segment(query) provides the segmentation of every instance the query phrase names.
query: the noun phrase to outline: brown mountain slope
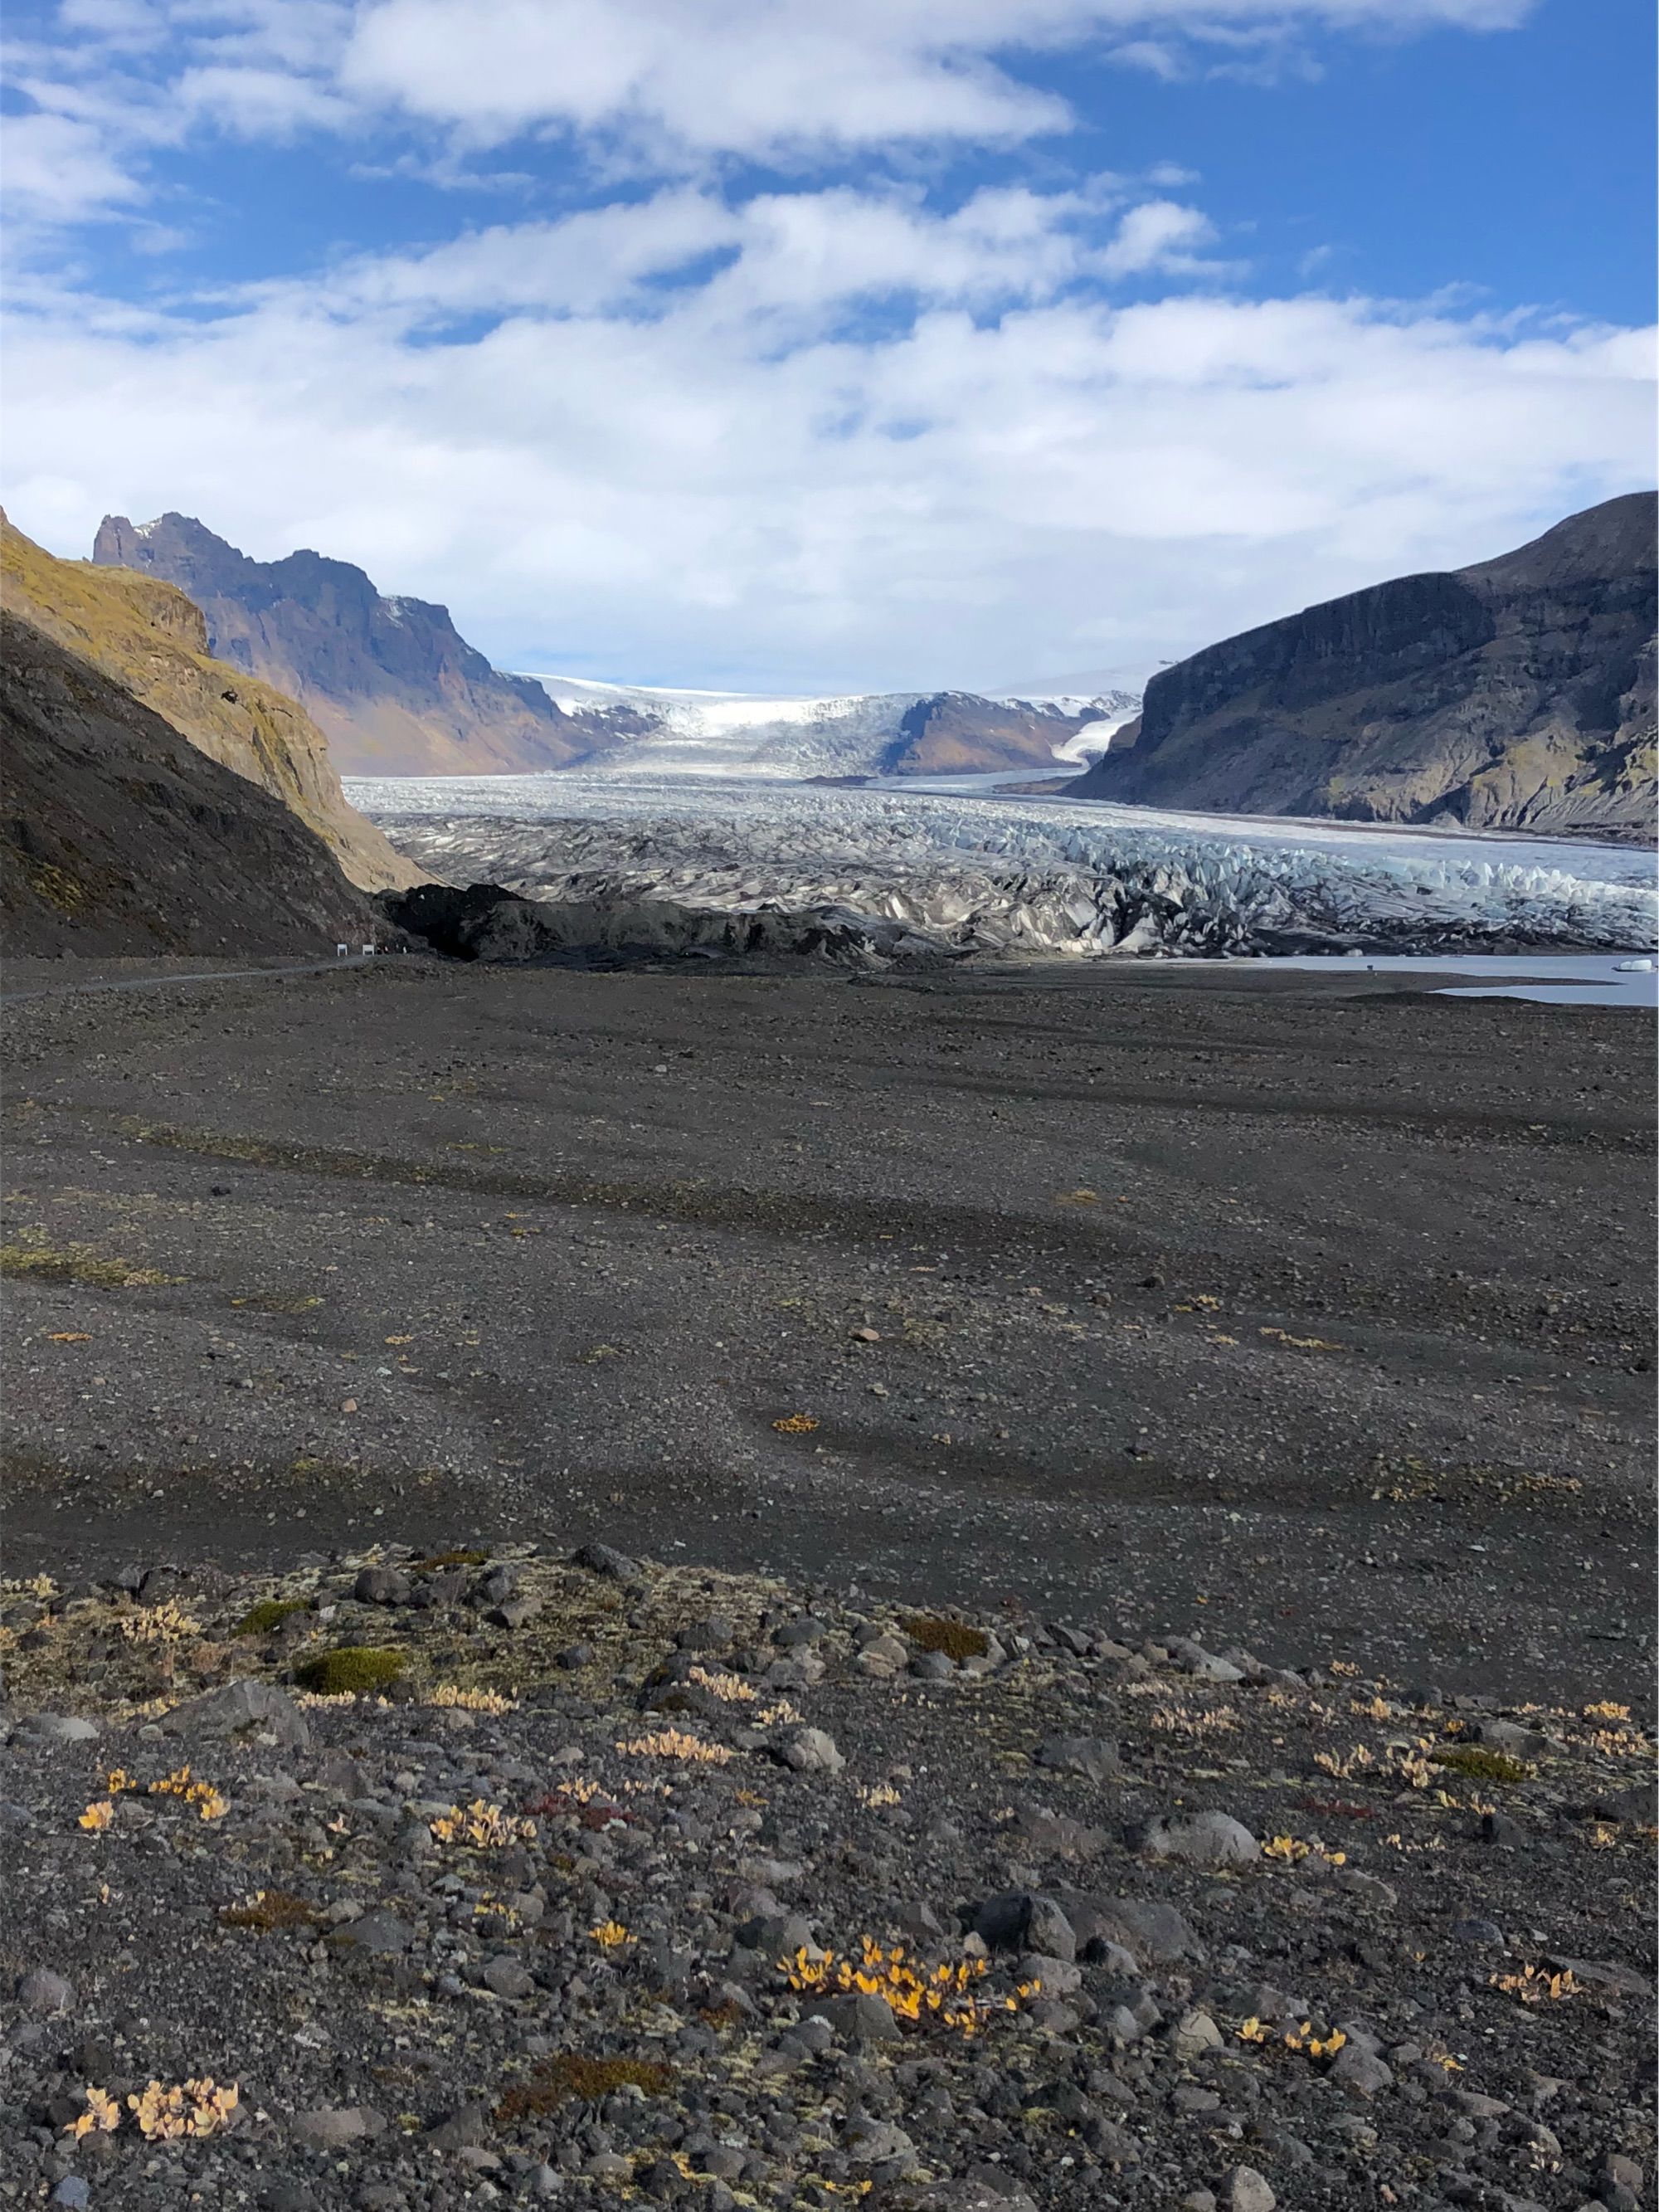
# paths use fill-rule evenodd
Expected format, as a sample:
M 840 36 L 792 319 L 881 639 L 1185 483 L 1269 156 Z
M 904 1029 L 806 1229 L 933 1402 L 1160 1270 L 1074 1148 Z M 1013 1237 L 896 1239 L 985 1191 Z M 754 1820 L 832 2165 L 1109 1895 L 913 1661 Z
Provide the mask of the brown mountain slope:
M 385 933 L 384 921 L 367 895 L 348 882 L 329 848 L 279 799 L 205 755 L 93 661 L 8 610 L 0 613 L 0 938 L 8 953 L 261 955 L 288 953 L 327 957 L 339 939 L 356 945 Z
M 1230 811 L 1622 836 L 1652 835 L 1656 809 L 1655 678 L 1655 495 L 1635 493 L 1578 514 L 1511 555 L 1454 573 L 1407 576 L 1312 608 L 1209 647 L 1150 679 L 1140 719 L 1115 736 L 1109 753 L 1067 788 L 1077 797 Z
M 299 698 L 325 732 L 342 771 L 360 775 L 537 772 L 566 766 L 627 738 L 636 719 L 628 714 L 572 714 L 557 707 L 537 682 L 498 672 L 458 634 L 446 608 L 410 598 L 382 595 L 361 568 L 305 550 L 269 563 L 251 559 L 191 517 L 169 513 L 140 526 L 120 516 L 106 517 L 96 536 L 93 561 L 167 579 L 185 592 L 205 613 L 214 653 Z
M 175 587 L 159 579 L 55 558 L 0 516 L 0 595 L 13 611 L 100 668 L 210 758 L 280 800 L 332 849 L 349 879 L 365 890 L 406 887 L 424 877 L 345 800 L 324 735 L 290 698 L 210 655 L 202 611 Z

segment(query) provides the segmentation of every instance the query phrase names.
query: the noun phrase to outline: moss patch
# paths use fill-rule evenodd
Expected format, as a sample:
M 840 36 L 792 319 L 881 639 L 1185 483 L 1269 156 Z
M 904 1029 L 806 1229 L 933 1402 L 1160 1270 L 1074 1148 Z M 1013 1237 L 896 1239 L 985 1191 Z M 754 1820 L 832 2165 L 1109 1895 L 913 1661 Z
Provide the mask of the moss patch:
M 673 2080 L 670 2069 L 658 2063 L 617 2057 L 595 2059 L 572 2053 L 561 2053 L 540 2063 L 528 2080 L 507 2092 L 495 2108 L 495 2118 L 504 2126 L 525 2118 L 544 2117 L 568 2100 L 596 2102 L 625 2087 L 634 2086 L 647 2095 L 665 2094 Z
M 407 1662 L 404 1653 L 384 1648 L 341 1646 L 307 1660 L 295 1668 L 295 1680 L 303 1689 L 322 1695 L 360 1694 L 384 1690 L 403 1676 Z
M 1470 1746 L 1437 1749 L 1428 1754 L 1432 1764 L 1470 1778 L 1498 1783 L 1519 1783 L 1530 1778 L 1534 1770 L 1505 1753 L 1487 1748 Z
M 242 1903 L 222 1909 L 218 1916 L 221 1924 L 228 1928 L 250 1929 L 263 1933 L 311 1929 L 321 1924 L 324 1916 L 306 1900 L 279 1889 L 265 1889 Z
M 231 1631 L 233 1637 L 264 1635 L 275 1630 L 285 1619 L 309 1609 L 307 1601 L 301 1599 L 285 1600 L 272 1598 L 255 1603 Z
M 957 1621 L 937 1616 L 918 1615 L 905 1617 L 900 1624 L 908 1638 L 924 1652 L 944 1654 L 958 1662 L 969 1657 L 985 1656 L 989 1645 L 985 1632 Z

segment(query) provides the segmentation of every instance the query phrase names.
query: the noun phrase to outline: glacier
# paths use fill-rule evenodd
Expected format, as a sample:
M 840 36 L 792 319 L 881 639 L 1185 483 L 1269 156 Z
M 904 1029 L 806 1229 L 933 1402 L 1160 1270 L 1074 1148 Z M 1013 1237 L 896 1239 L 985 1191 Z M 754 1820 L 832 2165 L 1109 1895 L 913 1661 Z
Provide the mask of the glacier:
M 591 714 L 622 708 L 646 720 L 648 728 L 590 765 L 592 774 L 651 778 L 692 774 L 795 781 L 817 776 L 847 776 L 875 774 L 902 737 L 906 714 L 940 694 L 918 691 L 770 698 L 754 695 L 619 684 L 538 672 L 520 672 L 543 688 L 562 712 Z M 1022 708 L 1054 721 L 1054 758 L 1058 765 L 1085 767 L 1106 751 L 1111 734 L 1140 710 L 1138 695 L 1115 690 L 1093 696 L 996 696 L 987 704 Z M 1079 730 L 1070 726 L 1084 714 L 1094 717 Z
M 1565 841 L 1197 815 L 1067 799 L 1000 798 L 927 787 L 833 788 L 738 775 L 679 777 L 570 769 L 541 776 L 347 780 L 348 796 L 408 854 L 449 882 L 490 881 L 527 897 L 613 915 L 674 908 L 702 949 L 802 949 L 881 961 L 976 955 L 1095 957 L 1129 953 L 1238 955 L 1352 951 L 1419 954 L 1546 949 L 1642 952 L 1653 947 L 1659 922 L 1655 854 L 1638 848 Z

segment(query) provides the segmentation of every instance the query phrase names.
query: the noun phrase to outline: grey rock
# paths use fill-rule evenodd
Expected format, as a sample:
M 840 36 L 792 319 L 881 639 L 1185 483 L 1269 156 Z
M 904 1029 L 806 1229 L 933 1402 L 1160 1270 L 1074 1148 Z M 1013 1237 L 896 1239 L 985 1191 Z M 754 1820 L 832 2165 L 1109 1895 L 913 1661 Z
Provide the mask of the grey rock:
M 1472 1946 L 1504 1948 L 1507 1947 L 1503 1931 L 1495 1923 L 1478 1916 L 1466 1916 L 1453 1923 L 1449 1934 L 1454 1941 Z
M 839 1773 L 846 1763 L 830 1734 L 812 1727 L 799 1727 L 792 1729 L 779 1741 L 779 1754 L 784 1764 L 797 1772 Z
M 996 1894 L 980 1905 L 973 1918 L 973 1929 L 991 1950 L 1036 1951 L 1067 1962 L 1076 1960 L 1077 1934 L 1063 1907 L 1051 1897 L 1027 1891 L 1011 1891 Z
M 898 2042 L 902 2033 L 887 2001 L 877 1995 L 858 1992 L 828 1999 L 816 2007 L 842 2041 L 855 2044 Z
M 621 1581 L 634 1581 L 640 1572 L 637 1563 L 623 1553 L 600 1541 L 590 1541 L 580 1547 L 572 1556 L 572 1564 L 594 1573 Z
M 95 1741 L 101 1732 L 99 1722 L 84 1717 L 42 1711 L 26 1716 L 20 1724 L 31 1735 L 42 1741 L 68 1743 Z
M 848 2121 L 842 2142 L 848 2156 L 854 2165 L 870 2166 L 900 2160 L 915 2163 L 915 2147 L 908 2135 L 896 2124 L 858 2115 Z
M 957 1670 L 955 1663 L 947 1654 L 940 1652 L 922 1652 L 911 1660 L 908 1671 L 914 1678 L 923 1680 L 943 1681 L 953 1679 Z
M 1176 1908 L 1161 1900 L 1129 1897 L 1112 1899 L 1060 1890 L 1056 1898 L 1073 1926 L 1079 1942 L 1087 1947 L 1097 1942 L 1120 1945 L 1136 1959 L 1152 1964 L 1167 1964 L 1201 1954 L 1202 1945 L 1188 1923 Z
M 1389 2065 L 1374 2052 L 1351 2040 L 1337 2056 L 1329 2070 L 1328 2077 L 1368 2100 L 1392 2084 L 1395 2076 Z
M 409 1577 L 398 1569 L 382 1564 L 362 1567 L 356 1577 L 352 1595 L 360 1602 L 392 1606 L 408 1604 L 411 1587 Z
M 462 2106 L 427 2130 L 422 2138 L 422 2143 L 440 2151 L 455 2151 L 481 2143 L 488 2130 L 489 2109 L 480 2102 Z
M 1212 1810 L 1185 1819 L 1156 1819 L 1139 1832 L 1139 1848 L 1148 1856 L 1194 1865 L 1219 1868 L 1251 1863 L 1260 1857 L 1260 1846 L 1252 1833 L 1233 1817 Z
M 490 1959 L 483 1969 L 482 1979 L 486 1986 L 502 1998 L 517 1999 L 529 1996 L 536 1987 L 533 1978 L 520 1960 L 509 1953 L 502 1953 Z
M 1207 2051 L 1223 2047 L 1225 2039 L 1214 2020 L 1201 2009 L 1190 2009 L 1177 2022 L 1171 2037 L 1171 2047 L 1178 2057 L 1189 2060 Z
M 490 1615 L 491 1620 L 500 1626 L 514 1630 L 525 1626 L 538 1618 L 543 1610 L 540 1601 L 533 1597 L 524 1595 L 510 1595 L 495 1607 Z
M 305 2147 L 323 2151 L 337 2150 L 382 2134 L 387 2124 L 383 2115 L 372 2108 L 360 2107 L 321 2107 L 295 2116 L 289 2127 L 291 2136 Z
M 174 1733 L 191 1731 L 210 1736 L 229 1736 L 252 1730 L 271 1733 L 285 1748 L 304 1748 L 311 1742 L 311 1730 L 301 1711 L 284 1692 L 268 1681 L 250 1678 L 234 1681 L 179 1706 L 167 1717 L 168 1729 Z
M 1246 2165 L 1239 2165 L 1232 2169 L 1223 2182 L 1218 2199 L 1226 2212 L 1274 2212 L 1278 2199 L 1267 2180 L 1258 2170 Z
M 67 2209 L 67 2212 L 84 2212 L 91 2201 L 91 2186 L 84 2178 L 77 2175 L 68 2175 L 58 2181 L 49 2201 L 52 2205 Z
M 1053 1736 L 1042 1742 L 1036 1754 L 1037 1765 L 1057 1771 L 1077 1774 L 1100 1784 L 1118 1773 L 1121 1763 L 1116 1744 L 1100 1737 L 1076 1736 Z
M 415 1941 L 415 1929 L 385 1907 L 374 1909 L 332 1932 L 327 1940 L 331 1948 L 353 1951 L 371 1955 L 398 1955 L 410 1950 Z
M 16 2002 L 24 2012 L 40 2018 L 65 2013 L 75 2000 L 74 1986 L 67 1978 L 53 1970 L 38 1967 L 25 1972 L 17 1981 L 15 1992 Z

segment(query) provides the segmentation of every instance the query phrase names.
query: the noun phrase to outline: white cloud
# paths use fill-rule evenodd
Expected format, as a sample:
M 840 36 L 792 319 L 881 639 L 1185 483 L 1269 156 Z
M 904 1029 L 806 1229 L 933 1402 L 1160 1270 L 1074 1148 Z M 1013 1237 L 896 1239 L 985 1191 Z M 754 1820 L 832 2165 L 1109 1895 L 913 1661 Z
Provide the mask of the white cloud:
M 34 112 L 5 118 L 4 183 L 15 220 L 28 224 L 75 222 L 105 216 L 143 196 L 138 184 L 105 149 L 104 137 L 95 124 L 58 112 Z
M 1184 270 L 1196 265 L 1191 249 L 1211 241 L 1214 234 L 1209 220 L 1198 210 L 1164 200 L 1155 200 L 1133 208 L 1125 215 L 1114 240 L 1099 258 L 1103 274 L 1113 276 L 1146 273 L 1156 270 Z
M 1091 247 L 1073 195 L 985 194 L 943 217 L 887 195 L 779 196 L 734 210 L 703 193 L 667 192 L 630 210 L 491 234 L 270 292 L 214 320 L 111 313 L 60 294 L 15 314 L 8 382 L 15 517 L 62 551 L 84 552 L 100 514 L 185 508 L 263 557 L 307 544 L 362 562 L 384 586 L 447 600 L 465 630 L 498 658 L 529 653 L 619 678 L 791 686 L 988 683 L 1008 667 L 1150 664 L 1258 620 L 1389 574 L 1493 555 L 1571 509 L 1650 477 L 1651 338 L 1350 300 L 1172 298 L 1116 308 L 1066 274 Z M 714 247 L 719 264 L 641 309 L 634 281 Z M 866 326 L 828 312 L 837 300 L 903 285 L 910 307 Z M 483 308 L 501 320 L 445 337 L 429 314 Z M 1042 282 L 1011 288 L 1008 269 L 1046 266 Z

